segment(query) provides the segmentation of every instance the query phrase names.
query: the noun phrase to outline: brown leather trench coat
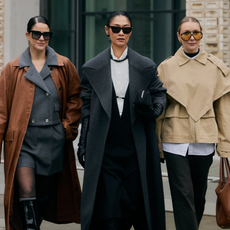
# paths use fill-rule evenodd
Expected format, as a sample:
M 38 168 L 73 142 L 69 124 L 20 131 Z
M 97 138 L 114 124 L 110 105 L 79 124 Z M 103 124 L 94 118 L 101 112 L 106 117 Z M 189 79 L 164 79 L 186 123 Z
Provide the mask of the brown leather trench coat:
M 4 205 L 5 207 L 5 224 L 7 230 L 22 230 L 22 225 L 18 205 L 18 194 L 14 180 L 16 167 L 20 151 L 26 131 L 32 108 L 35 88 L 35 84 L 25 78 L 24 76 L 29 67 L 19 68 L 19 64 L 20 56 L 9 62 L 3 70 L 0 77 L 0 153 L 3 140 L 4 142 L 4 161 L 5 183 Z M 63 170 L 50 196 L 48 208 L 46 213 L 44 219 L 55 223 L 80 222 L 80 207 L 81 191 L 75 163 L 75 156 L 72 142 L 77 136 L 80 117 L 80 110 L 82 102 L 79 96 L 81 90 L 79 77 L 76 69 L 69 59 L 57 54 L 58 66 L 50 66 L 51 76 L 55 84 L 59 94 L 60 116 L 66 135 L 66 141 L 64 149 Z

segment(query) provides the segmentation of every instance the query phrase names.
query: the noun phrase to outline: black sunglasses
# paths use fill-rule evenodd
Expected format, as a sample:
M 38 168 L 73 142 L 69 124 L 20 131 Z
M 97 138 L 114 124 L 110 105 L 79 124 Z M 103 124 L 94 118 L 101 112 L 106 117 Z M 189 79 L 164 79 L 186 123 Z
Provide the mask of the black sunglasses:
M 201 39 L 203 37 L 203 33 L 199 31 L 195 31 L 191 32 L 192 31 L 187 31 L 181 34 L 181 36 L 182 40 L 187 41 L 191 38 L 192 35 L 196 41 L 197 39 L 197 41 Z
M 39 31 L 35 31 L 31 30 L 30 32 L 32 33 L 32 38 L 36 40 L 38 40 L 42 35 L 44 39 L 45 40 L 50 40 L 52 36 L 52 32 L 46 32 L 42 33 Z
M 118 33 L 122 30 L 124 34 L 128 34 L 132 31 L 132 27 L 121 27 L 123 28 L 119 27 L 113 26 L 107 26 L 111 28 L 113 33 Z

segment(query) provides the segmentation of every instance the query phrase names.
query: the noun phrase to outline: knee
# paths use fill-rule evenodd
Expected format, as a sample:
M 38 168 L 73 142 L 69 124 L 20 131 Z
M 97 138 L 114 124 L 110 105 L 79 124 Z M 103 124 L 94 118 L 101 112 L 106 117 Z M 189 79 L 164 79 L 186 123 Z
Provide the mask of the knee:
M 24 185 L 20 187 L 19 190 L 19 194 L 21 198 L 28 198 L 35 197 L 36 195 L 34 187 L 30 185 Z

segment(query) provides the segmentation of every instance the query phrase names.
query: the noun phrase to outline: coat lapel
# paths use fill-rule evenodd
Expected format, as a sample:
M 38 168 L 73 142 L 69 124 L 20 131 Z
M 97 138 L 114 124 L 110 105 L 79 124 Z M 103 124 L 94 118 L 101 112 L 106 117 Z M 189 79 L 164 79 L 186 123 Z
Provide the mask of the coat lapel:
M 46 85 L 41 76 L 36 69 L 31 61 L 29 46 L 22 54 L 19 61 L 19 68 L 24 68 L 26 72 L 26 70 L 27 70 L 26 74 L 23 76 L 26 78 L 42 89 L 46 92 L 50 93 Z M 45 69 L 44 71 L 47 73 L 47 72 Z M 28 68 L 28 70 L 26 69 Z
M 42 89 L 46 92 L 50 93 L 46 85 L 41 76 L 37 71 L 32 63 L 31 62 L 31 66 L 30 67 L 24 76 L 26 78 Z
M 89 67 L 85 69 L 85 73 L 100 101 L 103 108 L 107 114 L 110 120 L 111 116 L 112 96 L 112 81 L 111 77 L 110 56 L 110 47 L 103 52 L 100 55 L 100 57 L 98 57 L 99 63 L 96 62 L 97 65 Z
M 40 73 L 41 78 L 44 80 L 45 79 L 50 75 L 51 75 L 52 72 L 50 70 L 48 66 L 48 65 L 45 64 L 43 67 L 43 68 Z

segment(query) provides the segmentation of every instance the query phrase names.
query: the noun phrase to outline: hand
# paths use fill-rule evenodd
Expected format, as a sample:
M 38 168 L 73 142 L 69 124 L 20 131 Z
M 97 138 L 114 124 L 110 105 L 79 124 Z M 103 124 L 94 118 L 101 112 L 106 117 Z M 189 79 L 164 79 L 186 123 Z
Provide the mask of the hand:
M 143 112 L 148 112 L 153 110 L 152 105 L 151 95 L 150 94 L 148 90 L 138 90 L 136 96 L 134 100 L 134 108 Z
M 164 158 L 160 158 L 160 162 L 163 163 L 165 163 L 165 159 Z
M 84 169 L 85 163 L 85 153 L 86 151 L 85 146 L 79 145 L 79 147 L 77 153 L 78 158 L 79 162 Z
M 153 110 L 155 114 L 156 117 L 160 116 L 163 111 L 163 105 L 159 104 L 161 103 L 155 103 L 157 104 L 153 104 Z
M 81 134 L 78 146 L 79 146 L 77 154 L 79 162 L 82 166 L 84 169 L 85 163 L 86 147 L 86 138 L 88 129 L 89 117 L 85 117 L 82 119 Z

